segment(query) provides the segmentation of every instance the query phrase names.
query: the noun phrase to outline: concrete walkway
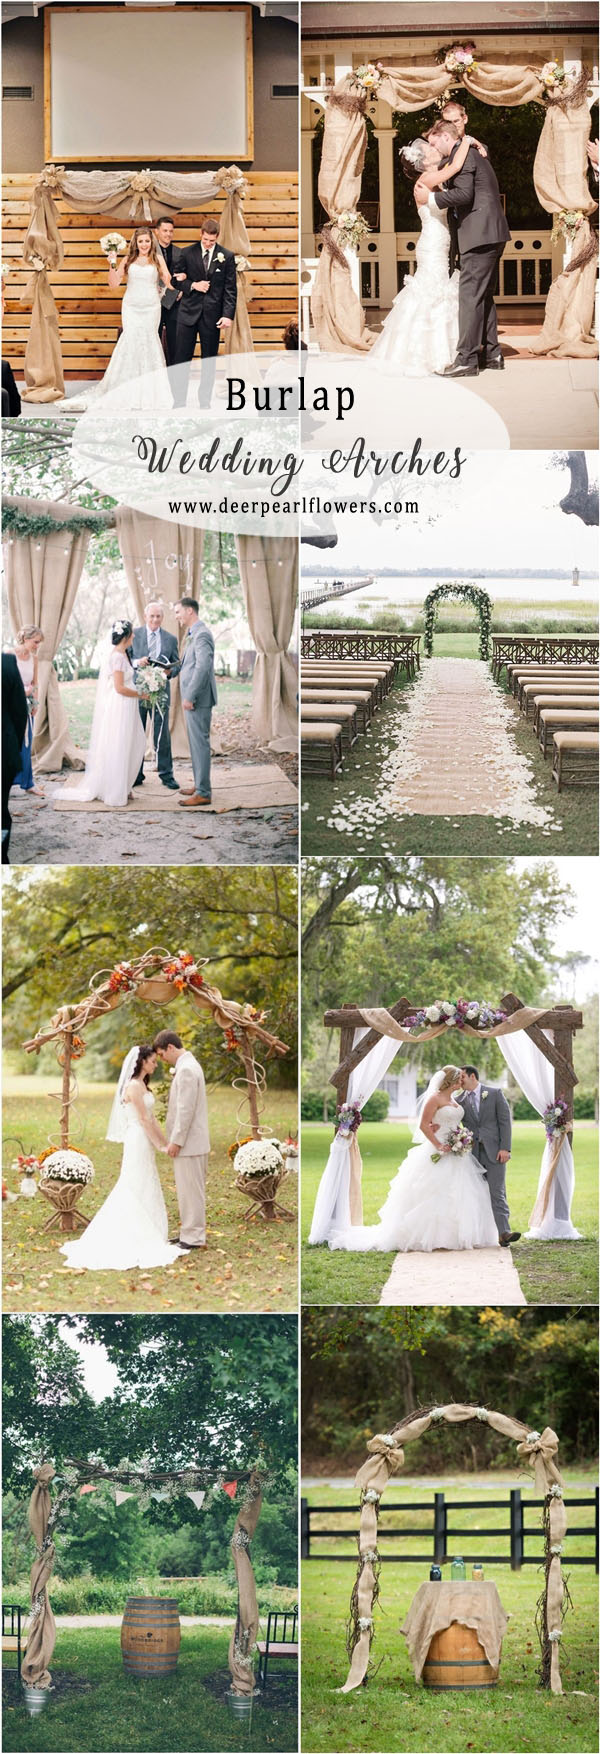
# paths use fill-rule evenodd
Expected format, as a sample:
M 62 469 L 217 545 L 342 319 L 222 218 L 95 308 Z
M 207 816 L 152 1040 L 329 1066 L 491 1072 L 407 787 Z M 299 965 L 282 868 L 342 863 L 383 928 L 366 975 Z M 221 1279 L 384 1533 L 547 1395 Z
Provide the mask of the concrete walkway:
M 451 1306 L 524 1306 L 526 1302 L 510 1249 L 497 1247 L 469 1250 L 438 1250 L 430 1252 L 399 1252 L 395 1258 L 390 1275 L 383 1288 L 379 1301 L 380 1305 L 393 1306 L 408 1305 Z
M 426 662 L 407 698 L 407 708 L 401 722 L 399 743 L 391 764 L 395 775 L 389 795 L 392 813 L 440 817 L 489 816 L 545 826 L 552 822 L 551 812 L 538 803 L 532 768 L 520 752 L 514 738 L 515 708 L 494 682 L 487 664 L 477 659 L 432 658 Z

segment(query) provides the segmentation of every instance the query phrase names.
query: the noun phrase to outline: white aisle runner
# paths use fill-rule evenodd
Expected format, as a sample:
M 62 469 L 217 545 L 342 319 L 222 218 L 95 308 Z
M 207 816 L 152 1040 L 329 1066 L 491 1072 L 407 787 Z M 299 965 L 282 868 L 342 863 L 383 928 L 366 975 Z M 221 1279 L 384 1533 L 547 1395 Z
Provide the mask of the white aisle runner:
M 425 661 L 412 689 L 401 725 L 399 743 L 391 764 L 396 771 L 390 798 L 390 812 L 398 814 L 507 817 L 511 821 L 545 826 L 552 824 L 553 814 L 538 802 L 533 769 L 539 752 L 532 734 L 531 765 L 517 747 L 513 732 L 519 716 L 510 700 L 496 684 L 486 663 L 477 659 L 433 658 Z
M 380 1305 L 486 1305 L 522 1306 L 526 1303 L 510 1248 L 495 1247 L 470 1250 L 437 1250 L 429 1252 L 399 1252 L 394 1259 L 390 1275 L 383 1288 L 379 1301 Z

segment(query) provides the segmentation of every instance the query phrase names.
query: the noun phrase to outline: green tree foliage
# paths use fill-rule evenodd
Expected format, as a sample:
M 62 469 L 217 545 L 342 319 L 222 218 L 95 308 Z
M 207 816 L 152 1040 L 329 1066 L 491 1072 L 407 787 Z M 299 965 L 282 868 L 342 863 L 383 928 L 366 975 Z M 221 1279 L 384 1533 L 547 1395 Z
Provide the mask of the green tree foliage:
M 90 866 L 13 871 L 4 892 L 4 970 L 5 1046 L 11 1050 L 12 1065 L 23 1071 L 54 1070 L 55 1062 L 52 1046 L 33 1060 L 19 1053 L 21 1041 L 32 1036 L 62 1004 L 85 996 L 92 973 L 157 946 L 171 952 L 184 947 L 209 960 L 206 976 L 231 999 L 251 1001 L 267 1012 L 267 1026 L 290 1046 L 287 1057 L 269 1061 L 268 1081 L 293 1087 L 296 1075 L 297 973 L 296 874 L 288 867 L 257 867 L 248 879 L 246 868 L 196 870 L 192 867 L 141 868 L 134 873 L 119 868 Z M 231 1079 L 231 1056 L 224 1050 L 221 1030 L 194 1011 L 185 996 L 160 1009 L 134 1000 L 88 1027 L 85 1077 L 112 1079 L 133 1039 L 145 1040 L 161 1027 L 179 1028 L 188 1046 L 199 1052 L 209 1082 Z
M 597 1317 L 595 1311 L 533 1307 L 519 1310 L 454 1308 L 382 1310 L 305 1310 L 302 1323 L 303 1439 L 305 1466 L 361 1461 L 368 1438 L 378 1431 L 386 1432 L 417 1407 L 463 1401 L 512 1414 L 540 1431 L 547 1424 L 558 1432 L 563 1461 L 592 1460 L 596 1449 Z M 504 1467 L 514 1460 L 514 1448 L 480 1422 L 440 1428 L 411 1445 L 407 1465 L 413 1469 Z
M 389 1006 L 403 996 L 416 1005 L 456 996 L 483 997 L 496 1004 L 507 990 L 532 1003 L 562 997 L 555 948 L 556 923 L 574 911 L 572 896 L 556 862 L 540 860 L 521 870 L 509 859 L 446 858 L 305 860 L 303 867 L 303 1020 L 305 1032 L 304 1067 L 309 1088 L 324 1086 L 335 1063 L 338 1041 L 325 1041 L 320 1019 L 325 1010 L 350 1002 Z M 482 1042 L 476 1046 L 482 1070 L 492 1075 L 504 1065 L 497 1047 Z M 439 1042 L 411 1049 L 422 1071 L 439 1064 Z

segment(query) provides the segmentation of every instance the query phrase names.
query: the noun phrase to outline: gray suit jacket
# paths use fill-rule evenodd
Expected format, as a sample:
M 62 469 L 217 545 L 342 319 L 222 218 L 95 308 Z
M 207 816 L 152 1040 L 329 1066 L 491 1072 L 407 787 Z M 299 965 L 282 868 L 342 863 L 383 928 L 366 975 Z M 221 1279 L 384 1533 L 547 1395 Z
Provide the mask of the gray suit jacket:
M 495 1162 L 499 1150 L 511 1151 L 512 1126 L 509 1106 L 501 1090 L 481 1083 L 479 1111 L 478 1114 L 469 1092 L 463 1092 L 459 1099 L 463 1107 L 465 1125 L 473 1134 L 475 1153 L 480 1145 L 487 1157 Z
M 190 701 L 195 707 L 209 701 L 214 705 L 218 702 L 214 668 L 214 637 L 206 624 L 199 620 L 192 624 L 183 646 L 180 678 L 181 700 Z
M 161 627 L 160 631 L 161 651 L 161 657 L 167 659 L 172 673 L 171 680 L 180 672 L 180 663 L 178 643 L 175 636 Z M 148 637 L 148 630 L 145 624 L 134 630 L 132 645 L 133 661 L 149 656 Z M 166 678 L 167 688 L 170 696 L 169 677 Z

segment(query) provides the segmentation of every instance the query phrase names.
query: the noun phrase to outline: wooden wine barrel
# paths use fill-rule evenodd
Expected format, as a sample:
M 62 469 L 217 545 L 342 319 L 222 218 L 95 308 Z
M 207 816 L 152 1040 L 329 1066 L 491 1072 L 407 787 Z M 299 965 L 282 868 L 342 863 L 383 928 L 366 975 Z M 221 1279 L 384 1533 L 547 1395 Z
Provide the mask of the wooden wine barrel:
M 174 1598 L 128 1597 L 121 1627 L 121 1647 L 125 1672 L 139 1677 L 161 1676 L 175 1672 L 181 1640 L 181 1633 L 178 1603 Z
M 425 1686 L 435 1691 L 459 1690 L 484 1690 L 497 1685 L 499 1671 L 490 1665 L 474 1629 L 456 1622 L 434 1635 L 431 1641 L 423 1671 L 423 1681 Z

